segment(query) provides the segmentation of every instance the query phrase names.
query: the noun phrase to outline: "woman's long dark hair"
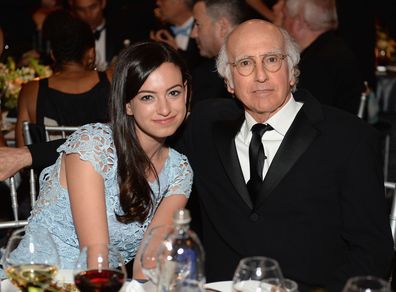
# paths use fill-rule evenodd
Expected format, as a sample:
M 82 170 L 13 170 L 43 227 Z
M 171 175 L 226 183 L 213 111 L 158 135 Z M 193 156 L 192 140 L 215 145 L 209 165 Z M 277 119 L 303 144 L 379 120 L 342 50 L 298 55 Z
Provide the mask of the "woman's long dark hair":
M 118 180 L 120 191 L 120 201 L 124 214 L 116 214 L 118 221 L 125 223 L 137 221 L 141 223 L 148 217 L 153 209 L 153 200 L 152 191 L 146 177 L 147 173 L 154 173 L 158 182 L 158 177 L 154 167 L 149 158 L 142 148 L 137 138 L 134 120 L 133 116 L 128 116 L 126 112 L 126 105 L 130 100 L 136 96 L 139 90 L 150 74 L 163 64 L 167 62 L 172 63 L 180 69 L 182 76 L 183 83 L 187 81 L 187 96 L 189 101 L 191 79 L 184 62 L 178 54 L 176 50 L 165 44 L 154 42 L 144 42 L 133 45 L 127 48 L 120 54 L 114 71 L 110 102 L 110 116 L 114 141 L 118 163 Z

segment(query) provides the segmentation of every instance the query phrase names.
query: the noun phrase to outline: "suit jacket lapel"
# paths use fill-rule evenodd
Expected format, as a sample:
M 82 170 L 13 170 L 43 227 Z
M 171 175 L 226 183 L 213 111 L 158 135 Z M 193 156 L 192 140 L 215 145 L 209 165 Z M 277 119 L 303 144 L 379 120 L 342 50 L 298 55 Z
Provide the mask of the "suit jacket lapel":
M 285 136 L 272 162 L 265 178 L 261 189 L 261 193 L 256 204 L 256 209 L 265 202 L 265 200 L 277 186 L 306 150 L 319 134 L 319 130 L 314 125 L 315 123 L 323 118 L 321 109 L 319 105 L 308 93 L 304 95 L 304 104 Z
M 234 139 L 244 120 L 244 114 L 237 119 L 230 121 L 221 121 L 217 122 L 214 126 L 214 131 L 213 135 L 216 148 L 218 154 L 221 162 L 227 175 L 240 196 L 245 203 L 252 209 L 253 205 L 251 200 L 246 186 L 241 168 L 239 161 L 235 144 Z

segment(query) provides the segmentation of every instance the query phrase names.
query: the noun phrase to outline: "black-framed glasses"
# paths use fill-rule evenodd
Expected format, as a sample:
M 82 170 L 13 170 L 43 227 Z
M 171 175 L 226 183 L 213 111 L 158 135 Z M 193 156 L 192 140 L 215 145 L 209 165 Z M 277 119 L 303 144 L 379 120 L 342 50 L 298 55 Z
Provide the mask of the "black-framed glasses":
M 262 56 L 261 62 L 264 69 L 272 73 L 278 71 L 281 67 L 282 61 L 288 56 L 285 54 L 266 54 Z M 248 76 L 252 74 L 257 64 L 256 60 L 252 57 L 246 57 L 241 59 L 234 62 L 230 62 L 229 64 L 236 68 L 239 74 L 243 76 Z

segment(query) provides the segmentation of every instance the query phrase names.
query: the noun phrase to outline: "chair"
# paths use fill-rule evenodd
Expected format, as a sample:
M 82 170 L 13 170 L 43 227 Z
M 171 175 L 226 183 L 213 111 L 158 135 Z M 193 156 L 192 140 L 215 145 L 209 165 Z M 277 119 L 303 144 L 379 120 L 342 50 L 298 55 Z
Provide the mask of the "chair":
M 77 129 L 78 127 L 50 126 L 39 126 L 29 122 L 24 121 L 23 126 L 23 133 L 24 137 L 25 145 L 29 145 L 35 143 L 49 141 L 60 138 L 65 138 Z M 11 202 L 11 206 L 14 220 L 4 222 L 0 222 L 0 229 L 12 228 L 16 228 L 24 226 L 27 224 L 27 220 L 19 220 L 18 207 L 18 199 L 16 181 L 16 175 L 8 179 L 7 183 L 10 189 Z M 36 200 L 37 195 L 36 184 L 36 175 L 33 169 L 29 169 L 29 191 L 31 208 L 33 208 Z
M 13 214 L 14 220 L 10 221 L 2 222 L 0 222 L 0 229 L 12 228 L 16 228 L 25 226 L 27 224 L 27 220 L 19 220 L 18 209 L 17 191 L 15 190 L 17 189 L 15 180 L 17 180 L 15 176 L 8 178 L 8 183 L 10 190 L 11 202 L 11 206 Z
M 72 126 L 52 126 L 38 125 L 24 120 L 23 125 L 23 133 L 25 145 L 30 145 L 34 143 L 46 142 L 62 138 L 65 138 L 76 130 L 78 129 L 78 127 Z M 34 203 L 37 196 L 36 185 L 36 176 L 34 170 L 30 168 L 29 173 L 29 183 L 30 195 L 33 209 Z
M 378 130 L 381 136 L 381 140 L 383 147 L 383 153 L 384 157 L 383 166 L 384 180 L 387 181 L 388 179 L 389 166 L 390 156 L 390 146 L 392 125 L 389 122 L 380 120 L 378 116 L 379 114 L 379 104 L 374 92 L 368 87 L 368 83 L 364 81 L 365 90 L 362 92 L 358 111 L 357 116 L 360 118 L 365 120 L 375 128 Z
M 385 182 L 384 184 L 386 193 L 386 197 L 390 197 L 392 204 L 391 202 L 390 215 L 390 223 L 392 234 L 394 241 L 394 248 L 396 251 L 396 183 L 394 182 Z

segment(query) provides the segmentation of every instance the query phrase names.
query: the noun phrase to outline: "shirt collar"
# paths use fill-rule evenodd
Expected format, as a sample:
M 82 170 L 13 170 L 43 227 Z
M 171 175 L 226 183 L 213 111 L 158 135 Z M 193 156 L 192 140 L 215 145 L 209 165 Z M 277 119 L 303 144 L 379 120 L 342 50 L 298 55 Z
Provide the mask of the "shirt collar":
M 100 31 L 104 29 L 105 27 L 105 23 L 106 25 L 105 19 L 100 25 L 95 28 L 95 31 Z
M 276 132 L 283 136 L 285 136 L 287 132 L 294 120 L 298 112 L 301 108 L 303 104 L 300 102 L 296 102 L 292 94 L 287 103 L 276 113 L 269 119 L 264 123 L 271 125 Z M 249 113 L 245 111 L 245 122 L 242 126 L 240 132 L 245 143 L 247 143 L 251 136 L 251 129 L 253 125 L 257 123 L 254 119 Z
M 185 23 L 180 26 L 172 26 L 170 27 L 173 33 L 176 35 L 179 33 L 184 34 L 188 36 L 190 34 L 192 27 L 194 23 L 194 18 L 192 17 L 190 17 Z

